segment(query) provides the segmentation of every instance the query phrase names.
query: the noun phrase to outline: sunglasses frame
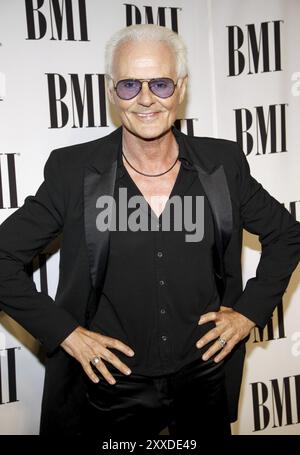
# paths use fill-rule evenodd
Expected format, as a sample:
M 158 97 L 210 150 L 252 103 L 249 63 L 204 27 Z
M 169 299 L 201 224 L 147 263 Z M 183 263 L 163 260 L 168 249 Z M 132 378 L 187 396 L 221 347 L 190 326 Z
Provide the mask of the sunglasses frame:
M 159 98 L 163 99 L 167 99 L 173 95 L 178 84 L 178 82 L 179 78 L 176 83 L 171 78 L 165 77 L 157 77 L 159 78 L 143 79 L 130 78 L 119 80 L 118 82 L 112 81 L 115 83 L 114 88 L 118 97 L 123 100 L 130 100 L 136 97 L 141 92 L 144 81 L 148 83 L 148 87 L 152 94 L 153 94 Z M 130 98 L 124 98 L 120 97 L 117 91 L 117 87 L 120 82 L 124 82 L 125 81 L 136 81 L 140 82 L 140 88 L 137 94 L 133 96 Z M 157 81 L 159 80 L 168 80 L 173 82 L 174 88 L 173 92 L 168 96 L 166 97 L 162 97 L 158 95 L 153 92 L 149 84 L 153 81 Z

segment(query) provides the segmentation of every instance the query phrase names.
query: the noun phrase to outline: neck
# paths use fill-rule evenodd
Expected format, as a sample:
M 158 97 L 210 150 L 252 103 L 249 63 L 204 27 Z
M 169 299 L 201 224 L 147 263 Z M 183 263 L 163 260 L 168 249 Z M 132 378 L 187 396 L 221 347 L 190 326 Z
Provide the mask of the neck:
M 136 136 L 123 127 L 122 139 L 123 147 L 123 151 L 126 157 L 130 162 L 133 165 L 142 172 L 151 173 L 158 173 L 164 170 L 174 162 L 178 154 L 178 146 L 171 129 L 161 136 L 152 140 L 145 140 Z

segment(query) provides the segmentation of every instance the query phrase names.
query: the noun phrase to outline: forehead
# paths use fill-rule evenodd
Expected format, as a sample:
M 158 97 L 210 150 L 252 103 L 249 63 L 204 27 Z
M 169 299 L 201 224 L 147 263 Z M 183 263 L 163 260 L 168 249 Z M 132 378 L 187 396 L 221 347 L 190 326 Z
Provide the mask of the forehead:
M 166 43 L 151 41 L 132 41 L 120 45 L 115 54 L 114 59 L 114 72 L 117 77 L 125 77 L 148 78 L 160 76 L 175 76 L 176 70 L 176 59 L 173 51 Z

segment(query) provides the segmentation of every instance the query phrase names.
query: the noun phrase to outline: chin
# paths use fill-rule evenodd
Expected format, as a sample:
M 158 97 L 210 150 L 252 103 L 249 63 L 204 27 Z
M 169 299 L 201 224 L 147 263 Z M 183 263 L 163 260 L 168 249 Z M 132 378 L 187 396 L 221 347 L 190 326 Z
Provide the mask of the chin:
M 161 126 L 159 127 L 153 127 L 147 126 L 149 127 L 141 128 L 134 128 L 129 130 L 131 133 L 140 138 L 146 140 L 154 140 L 159 138 L 165 134 L 169 131 L 171 127 L 167 127 L 163 128 Z

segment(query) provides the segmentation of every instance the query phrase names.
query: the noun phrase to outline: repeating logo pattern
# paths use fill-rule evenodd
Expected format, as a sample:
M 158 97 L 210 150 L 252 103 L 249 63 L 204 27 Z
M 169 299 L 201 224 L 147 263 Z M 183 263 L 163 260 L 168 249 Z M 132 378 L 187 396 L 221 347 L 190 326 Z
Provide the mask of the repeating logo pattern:
M 80 66 L 71 51 L 84 49 L 88 54 L 95 44 L 101 48 L 105 42 L 98 38 L 107 35 L 106 25 L 108 21 L 112 32 L 120 27 L 134 24 L 151 23 L 167 27 L 189 39 L 188 33 L 196 37 L 196 29 L 203 26 L 206 18 L 195 16 L 187 28 L 188 13 L 203 3 L 203 9 L 206 2 L 162 2 L 158 7 L 151 2 L 133 1 L 129 3 L 118 1 L 100 7 L 92 0 L 22 0 L 18 5 L 22 26 L 14 38 L 20 45 L 26 43 L 27 54 L 36 53 L 37 59 L 49 45 L 57 57 L 50 62 L 45 62 L 42 70 L 30 68 L 32 75 L 36 76 L 35 86 L 42 95 L 40 102 L 45 136 L 51 148 L 51 141 L 64 145 L 71 138 L 70 143 L 84 141 L 88 132 L 104 135 L 114 126 L 109 110 L 105 84 L 104 66 L 100 59 L 96 71 L 93 59 Z M 213 63 L 226 79 L 237 84 L 242 80 L 256 81 L 257 87 L 266 86 L 288 71 L 287 42 L 291 18 L 287 15 L 271 14 L 254 21 L 249 8 L 249 22 L 236 15 L 237 20 L 212 31 L 226 37 L 222 50 L 226 64 L 218 67 L 218 56 Z M 235 137 L 247 156 L 256 161 L 264 160 L 263 167 L 274 158 L 282 159 L 283 167 L 294 152 L 295 140 L 291 136 L 291 120 L 294 113 L 291 99 L 299 100 L 300 90 L 300 69 L 293 64 L 288 78 L 289 84 L 284 93 L 268 92 L 256 102 L 245 96 L 227 111 Z M 257 371 L 257 380 L 249 382 L 245 388 L 252 404 L 251 432 L 263 432 L 280 427 L 300 424 L 300 376 L 279 370 L 276 377 L 270 377 Z M 21 162 L 24 155 L 13 149 L 0 149 L 0 212 L 5 216 L 22 205 L 21 182 L 29 176 L 23 176 Z M 18 370 L 18 363 L 24 351 L 23 347 L 7 341 L 5 331 L 0 331 L 0 405 L 14 402 L 17 407 L 22 401 L 18 386 L 22 378 L 22 370 Z M 256 347 L 264 345 L 273 346 L 277 343 L 287 343 L 287 354 L 294 358 L 300 355 L 300 333 L 290 328 L 285 316 L 283 305 L 279 304 L 264 330 L 254 328 L 249 344 Z M 41 292 L 47 293 L 53 277 L 46 266 L 51 253 L 45 253 L 40 255 L 25 269 Z M 200 107 L 203 99 L 196 93 L 192 93 L 200 109 L 188 110 L 175 123 L 176 127 L 191 136 L 197 135 L 203 121 Z M 0 67 L 0 110 L 10 102 L 14 86 L 5 74 L 5 67 Z M 300 219 L 300 201 L 297 193 L 285 197 L 284 205 L 296 219 Z M 193 47 L 199 47 L 198 58 L 203 69 L 210 66 L 212 62 L 203 60 L 203 49 L 210 46 L 208 36 L 206 43 L 193 42 Z M 6 38 L 4 33 L 0 52 L 5 51 Z M 196 63 L 190 60 L 191 76 Z M 64 58 L 69 64 L 62 65 Z

